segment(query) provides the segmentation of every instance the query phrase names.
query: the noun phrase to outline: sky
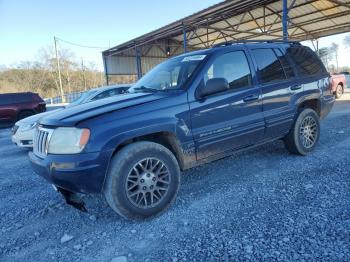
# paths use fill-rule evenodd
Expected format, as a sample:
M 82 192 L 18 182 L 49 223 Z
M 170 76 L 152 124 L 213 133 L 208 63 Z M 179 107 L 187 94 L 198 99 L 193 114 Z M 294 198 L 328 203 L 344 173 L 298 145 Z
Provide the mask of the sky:
M 92 61 L 102 70 L 102 60 L 101 51 L 117 45 L 201 10 L 220 1 L 221 0 L 178 0 L 174 1 L 158 0 L 98 0 L 92 1 L 84 0 L 58 0 L 54 1 L 42 0 L 0 0 L 0 66 L 13 66 L 22 61 L 36 59 L 39 49 L 53 44 L 53 37 L 56 36 L 64 40 L 83 45 L 102 47 L 99 49 L 93 49 L 76 47 L 59 41 L 59 48 L 70 48 L 75 54 L 77 60 Z M 346 48 L 342 45 L 345 34 L 320 39 L 320 47 L 328 46 L 333 42 L 338 43 L 340 47 L 339 66 L 349 65 L 350 57 L 350 48 Z
M 61 42 L 60 47 L 65 48 L 73 49 L 77 59 L 92 60 L 102 68 L 102 58 L 101 51 L 117 45 L 198 11 L 219 2 L 218 0 L 178 0 L 174 1 L 158 0 L 79 0 L 0 0 L 0 65 L 9 66 L 24 60 L 34 60 L 39 49 L 53 44 L 53 37 L 55 36 L 68 41 L 84 45 L 103 47 L 102 49 L 77 48 Z

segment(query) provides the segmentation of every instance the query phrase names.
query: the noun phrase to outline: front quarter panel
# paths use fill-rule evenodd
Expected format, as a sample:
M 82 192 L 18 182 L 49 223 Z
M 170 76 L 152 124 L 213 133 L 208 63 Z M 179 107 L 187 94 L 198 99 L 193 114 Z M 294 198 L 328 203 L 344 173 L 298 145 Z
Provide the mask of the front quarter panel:
M 183 91 L 179 92 L 174 91 L 168 94 L 162 99 L 134 106 L 99 116 L 93 119 L 88 120 L 79 124 L 80 127 L 86 127 L 90 129 L 91 133 L 90 141 L 85 149 L 89 152 L 106 151 L 116 149 L 119 145 L 128 140 L 136 137 L 159 132 L 169 132 L 175 134 L 177 139 L 183 147 L 189 147 L 193 144 L 190 126 L 189 110 L 187 100 L 187 93 Z

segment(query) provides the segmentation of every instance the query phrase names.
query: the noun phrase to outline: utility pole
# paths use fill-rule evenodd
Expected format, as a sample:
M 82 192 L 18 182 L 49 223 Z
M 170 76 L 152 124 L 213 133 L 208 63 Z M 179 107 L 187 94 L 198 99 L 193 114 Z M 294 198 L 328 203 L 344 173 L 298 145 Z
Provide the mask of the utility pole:
M 86 84 L 85 71 L 83 59 L 82 57 L 81 60 L 82 73 L 84 85 L 84 89 L 86 92 L 87 89 Z
M 54 35 L 54 43 L 56 58 L 58 74 L 59 81 L 59 85 L 60 91 L 62 102 L 63 104 L 65 101 L 65 100 L 62 84 L 61 74 L 60 67 L 60 63 L 58 54 L 57 45 L 57 39 Z

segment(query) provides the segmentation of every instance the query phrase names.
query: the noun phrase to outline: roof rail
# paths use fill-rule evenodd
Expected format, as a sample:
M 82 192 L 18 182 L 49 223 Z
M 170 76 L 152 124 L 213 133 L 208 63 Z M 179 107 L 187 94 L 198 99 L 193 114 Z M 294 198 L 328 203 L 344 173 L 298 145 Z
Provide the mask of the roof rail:
M 236 44 L 254 43 L 284 43 L 295 44 L 299 44 L 300 46 L 300 42 L 296 41 L 292 41 L 278 40 L 239 40 L 235 41 L 228 41 L 216 44 L 211 47 L 213 48 L 225 46 L 228 46 Z

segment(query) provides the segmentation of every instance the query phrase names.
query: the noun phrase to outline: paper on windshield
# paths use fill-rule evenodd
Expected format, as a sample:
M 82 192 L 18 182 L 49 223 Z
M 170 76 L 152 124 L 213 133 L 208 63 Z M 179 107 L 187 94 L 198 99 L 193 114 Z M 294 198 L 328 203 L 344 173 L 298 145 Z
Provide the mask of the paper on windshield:
M 183 58 L 182 62 L 195 61 L 203 60 L 206 56 L 207 55 L 194 55 L 192 56 L 188 56 L 184 58 Z

